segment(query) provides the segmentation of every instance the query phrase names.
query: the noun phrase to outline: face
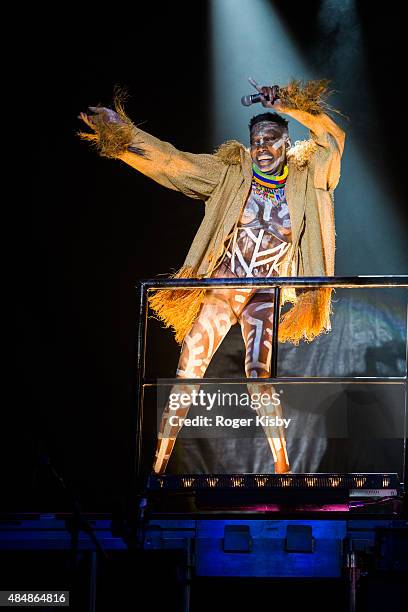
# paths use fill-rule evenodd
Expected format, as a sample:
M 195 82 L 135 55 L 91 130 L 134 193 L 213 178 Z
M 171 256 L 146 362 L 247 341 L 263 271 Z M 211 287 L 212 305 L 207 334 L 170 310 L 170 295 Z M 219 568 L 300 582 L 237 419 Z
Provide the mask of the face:
M 286 151 L 288 140 L 288 133 L 285 127 L 275 123 L 265 121 L 257 124 L 252 128 L 250 136 L 250 151 L 252 160 L 262 172 L 273 174 L 279 171 L 286 160 Z

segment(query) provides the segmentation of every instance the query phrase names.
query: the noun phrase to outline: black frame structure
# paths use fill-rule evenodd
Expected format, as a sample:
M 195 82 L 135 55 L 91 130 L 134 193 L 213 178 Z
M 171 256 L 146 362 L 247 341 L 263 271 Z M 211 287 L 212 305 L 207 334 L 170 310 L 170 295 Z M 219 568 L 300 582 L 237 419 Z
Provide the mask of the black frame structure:
M 136 287 L 139 295 L 138 314 L 137 351 L 137 375 L 136 398 L 137 407 L 136 418 L 135 479 L 137 484 L 141 485 L 140 476 L 142 440 L 144 387 L 157 384 L 155 380 L 150 380 L 145 377 L 145 366 L 146 344 L 148 312 L 148 290 L 164 289 L 205 288 L 229 288 L 234 287 L 275 288 L 273 328 L 273 342 L 271 368 L 271 377 L 262 381 L 275 383 L 284 382 L 324 382 L 328 381 L 337 382 L 387 382 L 391 380 L 405 382 L 405 419 L 407 419 L 408 367 L 408 302 L 407 306 L 407 321 L 405 367 L 405 376 L 401 377 L 299 377 L 277 377 L 278 351 L 278 333 L 280 313 L 280 298 L 282 288 L 287 287 L 303 289 L 307 288 L 330 287 L 334 289 L 339 288 L 408 288 L 408 275 L 388 275 L 386 276 L 327 277 L 285 277 L 247 278 L 239 280 L 228 278 L 182 279 L 140 279 Z M 405 421 L 405 435 L 403 448 L 404 458 L 404 470 L 402 479 L 405 483 L 405 469 L 407 446 L 407 425 Z M 200 380 L 200 385 L 218 382 L 231 382 L 231 379 L 209 378 Z M 246 377 L 237 377 L 232 380 L 236 383 L 246 383 L 254 380 Z M 183 379 L 187 382 L 197 382 L 197 379 Z

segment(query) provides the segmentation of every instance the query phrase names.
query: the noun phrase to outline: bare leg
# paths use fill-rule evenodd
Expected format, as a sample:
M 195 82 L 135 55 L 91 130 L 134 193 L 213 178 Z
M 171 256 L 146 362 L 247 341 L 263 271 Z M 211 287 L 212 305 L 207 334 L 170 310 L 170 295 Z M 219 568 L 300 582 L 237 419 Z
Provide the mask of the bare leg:
M 246 349 L 245 369 L 247 378 L 269 378 L 272 353 L 273 293 L 262 293 L 256 292 L 243 309 L 240 319 L 241 327 Z M 285 473 L 291 470 L 286 449 L 285 433 L 282 427 L 278 428 L 265 425 L 264 429 L 275 463 L 275 473 Z M 257 410 L 259 416 L 275 417 L 282 416 L 281 405 L 273 401 L 274 388 L 269 384 L 250 383 L 248 387 L 249 394 L 266 394 L 270 396 L 270 402 Z
M 226 299 L 231 290 L 209 290 L 203 301 L 200 312 L 191 329 L 184 339 L 179 360 L 176 376 L 178 378 L 203 378 L 210 361 L 230 328 L 237 320 Z M 159 433 L 153 470 L 157 473 L 164 473 L 174 447 L 181 426 L 177 425 L 170 426 L 169 416 L 185 417 L 189 410 L 189 405 L 170 410 L 168 402 L 163 413 Z M 172 386 L 171 393 L 190 393 L 194 390 L 199 390 L 199 385 L 181 383 Z

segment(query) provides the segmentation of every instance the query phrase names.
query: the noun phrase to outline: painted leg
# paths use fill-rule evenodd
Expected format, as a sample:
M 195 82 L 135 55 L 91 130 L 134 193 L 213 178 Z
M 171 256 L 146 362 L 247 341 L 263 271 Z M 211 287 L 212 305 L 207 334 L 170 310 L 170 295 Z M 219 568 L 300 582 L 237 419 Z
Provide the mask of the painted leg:
M 165 471 L 176 441 L 177 436 L 182 426 L 182 418 L 187 416 L 189 409 L 189 405 L 185 405 L 175 408 L 171 408 L 168 400 L 163 412 L 157 442 L 153 471 L 158 474 L 164 473 Z M 194 389 L 199 391 L 199 385 L 184 384 L 180 383 L 172 386 L 170 394 L 190 394 Z M 171 417 L 178 417 L 173 421 Z
M 247 378 L 269 378 L 272 353 L 273 293 L 268 294 L 256 292 L 246 305 L 240 317 L 240 322 L 246 350 L 245 370 Z M 285 433 L 283 427 L 275 428 L 266 423 L 263 427 L 272 453 L 275 466 L 275 473 L 286 473 L 290 471 L 290 467 L 286 447 Z M 282 407 L 276 401 L 275 389 L 270 385 L 259 383 L 249 383 L 247 387 L 250 394 L 269 394 L 269 403 L 263 405 L 257 410 L 257 414 L 261 417 L 271 418 L 282 417 Z
M 184 339 L 182 347 L 176 374 L 176 378 L 203 378 L 205 373 L 212 358 L 230 328 L 237 320 L 223 294 L 218 290 L 207 291 L 199 314 L 191 329 Z M 182 426 L 179 419 L 176 420 L 177 425 L 171 426 L 169 419 L 170 416 L 185 417 L 188 413 L 189 405 L 170 410 L 168 401 L 163 413 L 159 432 L 153 469 L 155 473 L 164 473 L 174 447 L 177 436 Z M 201 386 L 182 383 L 173 385 L 170 393 L 191 393 L 193 389 L 198 391 Z

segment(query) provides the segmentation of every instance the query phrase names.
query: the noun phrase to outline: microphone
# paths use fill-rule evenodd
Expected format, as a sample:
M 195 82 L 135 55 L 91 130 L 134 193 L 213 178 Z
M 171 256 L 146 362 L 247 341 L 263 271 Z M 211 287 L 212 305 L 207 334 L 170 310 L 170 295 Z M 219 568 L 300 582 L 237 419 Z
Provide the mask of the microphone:
M 261 93 L 256 93 L 258 94 L 254 94 L 243 96 L 241 98 L 241 104 L 244 106 L 249 106 L 255 103 L 257 103 L 261 102 L 262 98 Z

